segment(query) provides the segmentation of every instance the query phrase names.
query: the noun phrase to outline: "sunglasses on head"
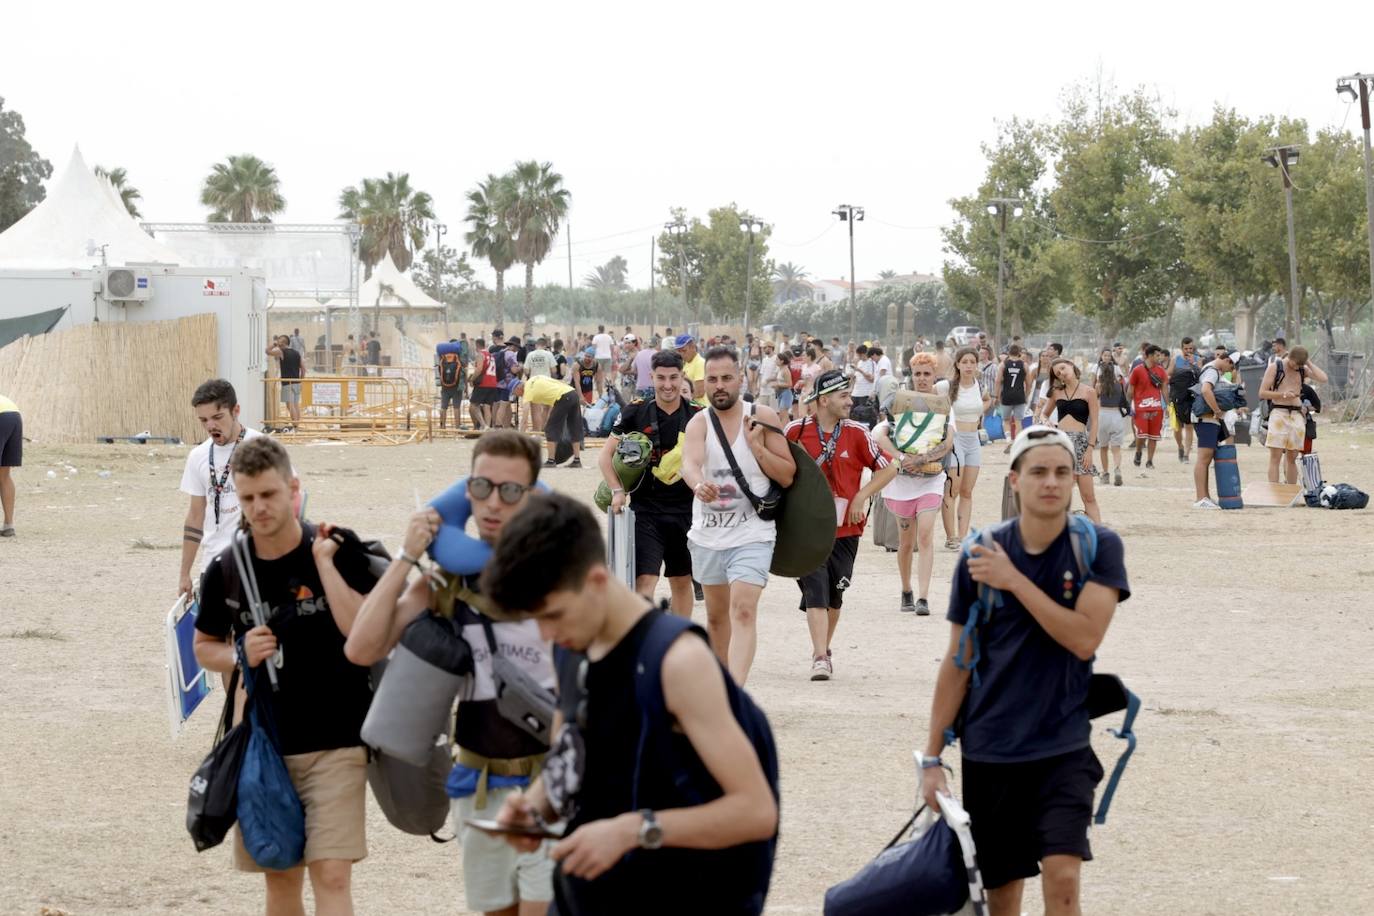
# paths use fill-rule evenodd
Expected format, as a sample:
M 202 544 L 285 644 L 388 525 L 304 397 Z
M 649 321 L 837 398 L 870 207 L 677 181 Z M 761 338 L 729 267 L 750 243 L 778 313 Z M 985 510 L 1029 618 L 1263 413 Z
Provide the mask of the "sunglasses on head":
M 477 500 L 484 500 L 490 497 L 494 489 L 499 492 L 500 501 L 508 505 L 513 505 L 519 502 L 523 495 L 533 487 L 510 481 L 498 484 L 487 478 L 481 477 L 470 477 L 467 482 L 467 487 L 470 497 Z

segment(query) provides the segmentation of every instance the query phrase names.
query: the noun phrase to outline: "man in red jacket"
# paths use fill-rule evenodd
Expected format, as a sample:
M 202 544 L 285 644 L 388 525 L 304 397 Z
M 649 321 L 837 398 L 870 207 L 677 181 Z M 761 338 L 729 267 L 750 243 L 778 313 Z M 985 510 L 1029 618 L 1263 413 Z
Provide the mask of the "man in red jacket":
M 829 680 L 834 673 L 830 646 L 838 622 L 844 592 L 850 585 L 858 546 L 864 530 L 869 500 L 896 476 L 900 466 L 889 463 L 864 426 L 848 419 L 853 402 L 848 379 L 841 370 L 829 370 L 817 376 L 806 400 L 814 405 L 814 416 L 792 422 L 785 428 L 786 437 L 799 443 L 820 466 L 834 495 L 836 511 L 836 539 L 830 556 L 821 567 L 798 581 L 802 593 L 801 608 L 806 612 L 813 648 L 810 678 L 814 681 Z M 867 485 L 861 485 L 865 468 L 874 471 Z

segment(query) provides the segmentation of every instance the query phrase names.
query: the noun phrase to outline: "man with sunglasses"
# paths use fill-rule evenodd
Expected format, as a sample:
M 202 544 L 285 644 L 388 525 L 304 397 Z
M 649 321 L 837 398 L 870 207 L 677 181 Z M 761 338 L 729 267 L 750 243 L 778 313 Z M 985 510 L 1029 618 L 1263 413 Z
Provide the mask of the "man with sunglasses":
M 1011 446 L 1009 482 L 1019 497 L 1020 516 L 991 528 L 991 546 L 979 543 L 957 562 L 947 616 L 951 626 L 948 648 L 938 670 L 925 753 L 920 760 L 923 800 L 938 811 L 936 792 L 948 793 L 941 755 L 947 734 L 959 718 L 963 804 L 969 813 L 992 916 L 1019 915 L 1025 880 L 1040 873 L 1046 913 L 1055 916 L 1079 914 L 1082 863 L 1093 858 L 1088 839 L 1094 792 L 1104 772 L 1091 747 L 1087 700 L 1093 660 L 1119 604 L 1130 596 L 1121 538 L 1108 528 L 1096 525 L 1097 548 L 1086 575 L 1079 570 L 1068 514 L 1075 478 L 1074 442 L 1061 430 L 1039 425 L 1022 431 Z M 970 615 L 979 613 L 979 588 L 985 585 L 1001 592 L 1001 605 L 977 627 L 978 658 L 964 635 Z
M 429 575 L 407 578 L 439 531 L 442 520 L 435 510 L 427 507 L 411 515 L 401 551 L 363 603 L 344 650 L 354 664 L 370 665 L 388 655 L 408 625 L 426 611 L 449 612 L 472 651 L 476 671 L 470 691 L 458 705 L 454 726 L 456 762 L 447 784 L 457 831 L 461 838 L 464 888 L 468 909 L 504 916 L 540 916 L 552 897 L 552 865 L 546 844 L 521 854 L 499 839 L 463 825 L 467 818 L 493 818 L 507 795 L 527 785 L 549 748 L 499 714 L 486 626 L 502 655 L 548 690 L 555 686 L 550 645 L 533 621 L 491 620 L 461 599 L 454 599 L 451 608 L 438 606 L 444 598 L 433 589 Z M 540 472 L 539 448 L 532 438 L 512 430 L 486 431 L 475 444 L 467 490 L 477 535 L 488 544 L 497 545 L 506 526 L 524 506 Z M 478 592 L 478 578 L 470 575 L 462 584 Z

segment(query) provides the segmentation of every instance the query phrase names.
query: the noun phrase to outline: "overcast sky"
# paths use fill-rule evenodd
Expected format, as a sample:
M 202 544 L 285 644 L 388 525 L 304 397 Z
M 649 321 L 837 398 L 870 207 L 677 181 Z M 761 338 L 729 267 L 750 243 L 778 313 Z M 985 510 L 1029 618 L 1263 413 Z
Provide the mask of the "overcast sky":
M 279 222 L 333 219 L 340 188 L 388 171 L 408 171 L 460 244 L 466 191 L 480 178 L 527 157 L 551 161 L 570 189 L 574 279 L 619 253 L 627 257 L 635 286 L 647 286 L 650 239 L 677 205 L 704 219 L 708 209 L 732 201 L 774 224 L 771 257 L 800 264 L 815 278 L 849 274 L 846 231 L 829 212 L 842 202 L 866 206 L 868 219 L 856 227 L 857 274 L 938 270 L 943 258 L 938 227 L 952 217 L 946 201 L 975 190 L 983 171 L 978 144 L 992 139 L 998 119 L 1053 117 L 1064 87 L 1102 73 L 1122 89 L 1146 84 L 1188 122 L 1206 121 L 1217 101 L 1252 116 L 1270 113 L 1358 131 L 1360 115 L 1333 92 L 1337 75 L 1374 68 L 1373 16 L 1358 3 L 950 3 L 632 3 L 393 3 L 363 5 L 284 2 L 83 4 L 53 1 L 4 5 L 0 96 L 26 120 L 29 141 L 60 170 L 78 142 L 89 163 L 126 167 L 146 220 L 203 220 L 197 191 L 211 164 L 233 153 L 254 153 L 276 166 L 289 207 Z M 565 239 L 537 273 L 537 282 L 568 282 Z

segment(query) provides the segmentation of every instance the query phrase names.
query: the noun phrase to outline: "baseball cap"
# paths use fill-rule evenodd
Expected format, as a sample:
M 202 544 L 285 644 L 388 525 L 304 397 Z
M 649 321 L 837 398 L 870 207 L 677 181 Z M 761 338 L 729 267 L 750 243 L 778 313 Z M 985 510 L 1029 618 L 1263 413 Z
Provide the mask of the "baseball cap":
M 684 347 L 688 344 L 694 342 L 694 338 L 691 334 L 685 333 L 677 336 L 674 342 L 675 349 Z
M 825 372 L 816 377 L 811 393 L 807 395 L 805 400 L 809 403 L 817 400 L 822 396 L 849 389 L 849 380 L 842 371 L 833 369 Z
M 638 338 L 632 333 L 628 334 L 625 334 L 623 338 L 622 337 L 622 342 L 638 342 Z
M 1039 425 L 1024 429 L 1017 435 L 1010 448 L 1010 466 L 1015 467 L 1019 457 L 1027 450 L 1042 445 L 1057 445 L 1065 449 L 1071 459 L 1075 459 L 1075 449 L 1072 441 L 1065 432 L 1049 426 Z
M 1229 358 L 1232 363 L 1236 363 L 1240 360 L 1241 355 L 1240 351 L 1234 351 L 1229 354 Z
M 593 346 L 589 346 L 584 349 L 583 354 L 585 356 L 589 356 L 594 358 L 596 355 L 596 348 Z

